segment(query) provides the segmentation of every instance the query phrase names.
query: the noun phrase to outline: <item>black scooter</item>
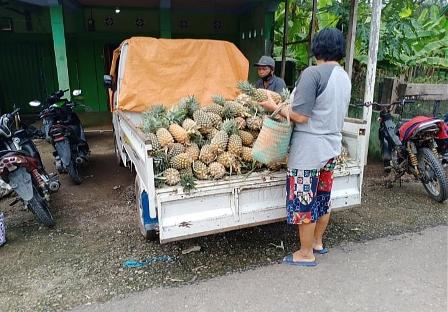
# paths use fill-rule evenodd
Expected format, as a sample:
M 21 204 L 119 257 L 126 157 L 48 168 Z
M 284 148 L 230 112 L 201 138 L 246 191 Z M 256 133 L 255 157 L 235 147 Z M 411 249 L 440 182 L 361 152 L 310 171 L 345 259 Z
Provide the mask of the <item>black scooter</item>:
M 397 106 L 399 113 L 405 105 L 414 103 L 415 101 L 403 99 L 403 100 L 389 104 L 375 104 L 381 108 L 379 121 L 380 125 L 378 134 L 381 146 L 382 157 L 384 162 L 385 170 L 390 173 L 391 178 L 386 182 L 387 186 L 391 187 L 393 182 L 399 179 L 406 173 L 412 174 L 416 179 L 420 180 L 430 197 L 439 202 L 442 202 L 448 199 L 448 180 L 445 174 L 440 160 L 436 139 L 441 136 L 441 132 L 444 131 L 444 121 L 440 119 L 418 116 L 406 121 L 402 121 L 397 124 L 393 120 L 391 109 Z
M 40 222 L 51 228 L 55 224 L 49 208 L 50 194 L 59 190 L 60 184 L 57 175 L 50 175 L 46 172 L 39 153 L 32 139 L 38 137 L 42 137 L 38 130 L 32 126 L 20 125 L 19 108 L 10 113 L 0 116 L 0 175 L 3 180 L 8 183 L 18 196 L 35 215 Z
M 43 127 L 46 139 L 52 144 L 54 148 L 55 166 L 59 173 L 68 173 L 72 180 L 76 184 L 80 184 L 82 181 L 78 168 L 89 161 L 90 151 L 81 122 L 79 118 L 74 111 L 74 108 L 79 105 L 62 97 L 67 90 L 58 90 L 47 99 L 44 107 L 40 114 L 43 123 Z M 42 104 L 38 101 L 31 101 L 30 106 L 38 107 Z M 81 94 L 81 90 L 74 90 L 72 94 L 76 97 Z

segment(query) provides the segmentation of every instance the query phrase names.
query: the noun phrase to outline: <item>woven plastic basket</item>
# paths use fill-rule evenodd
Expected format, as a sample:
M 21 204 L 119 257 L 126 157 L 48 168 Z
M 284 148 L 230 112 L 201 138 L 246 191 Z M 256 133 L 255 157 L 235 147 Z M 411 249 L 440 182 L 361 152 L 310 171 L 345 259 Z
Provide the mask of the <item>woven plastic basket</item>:
M 281 121 L 273 119 L 280 111 L 284 106 L 288 107 L 287 103 L 281 103 L 278 107 L 271 115 L 265 117 L 262 128 L 254 144 L 252 151 L 253 159 L 261 163 L 266 164 L 283 161 L 288 153 L 292 131 L 292 126 L 290 121 L 289 110 L 288 108 L 287 121 Z

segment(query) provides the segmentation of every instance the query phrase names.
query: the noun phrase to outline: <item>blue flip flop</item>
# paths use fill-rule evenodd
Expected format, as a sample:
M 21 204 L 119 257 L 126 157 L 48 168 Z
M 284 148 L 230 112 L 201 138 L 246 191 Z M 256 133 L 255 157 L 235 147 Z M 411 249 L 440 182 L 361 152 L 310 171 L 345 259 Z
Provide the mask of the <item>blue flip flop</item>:
M 329 252 L 329 249 L 325 247 L 322 247 L 324 248 L 317 250 L 319 249 L 313 249 L 313 253 L 320 254 L 325 254 Z
M 283 264 L 308 267 L 313 267 L 317 265 L 316 261 L 293 261 L 293 255 L 289 255 L 283 258 Z

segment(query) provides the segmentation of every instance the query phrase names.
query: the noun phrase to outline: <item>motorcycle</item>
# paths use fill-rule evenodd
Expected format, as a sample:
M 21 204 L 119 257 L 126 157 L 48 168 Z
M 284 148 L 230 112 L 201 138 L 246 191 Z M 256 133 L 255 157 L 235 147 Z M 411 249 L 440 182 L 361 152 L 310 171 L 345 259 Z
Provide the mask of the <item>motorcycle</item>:
M 29 210 L 33 212 L 39 221 L 48 227 L 52 227 L 55 223 L 49 208 L 50 194 L 59 190 L 60 184 L 57 175 L 51 175 L 47 173 L 42 162 L 39 152 L 32 140 L 33 138 L 40 137 L 39 130 L 31 126 L 20 125 L 19 107 L 12 112 L 5 114 L 0 117 L 0 175 L 1 179 L 8 183 Z M 17 200 L 10 205 L 12 205 L 18 202 Z
M 398 110 L 402 109 L 405 105 L 414 103 L 415 101 L 403 99 L 403 100 L 389 104 L 375 104 L 381 108 L 379 120 L 380 125 L 378 134 L 381 146 L 381 152 L 384 163 L 385 170 L 389 173 L 391 178 L 386 182 L 388 187 L 391 187 L 393 182 L 399 179 L 406 173 L 412 174 L 417 179 L 421 181 L 425 189 L 431 198 L 439 202 L 447 201 L 448 195 L 448 181 L 439 157 L 438 147 L 436 141 L 448 138 L 448 136 L 444 131 L 445 124 L 443 120 L 429 117 L 418 116 L 406 121 L 402 121 L 397 124 L 394 122 L 391 109 L 397 106 Z M 373 105 L 371 103 L 363 105 Z
M 48 97 L 44 107 L 40 114 L 43 124 L 46 139 L 53 145 L 54 149 L 53 155 L 56 169 L 60 173 L 68 173 L 72 181 L 76 184 L 80 184 L 82 179 L 79 173 L 79 167 L 87 163 L 90 156 L 90 151 L 81 122 L 79 118 L 74 111 L 74 108 L 79 105 L 62 97 L 67 90 L 58 90 Z M 38 107 L 42 104 L 38 101 L 31 101 L 30 106 Z M 74 97 L 81 95 L 81 90 L 73 90 Z
M 448 166 L 448 138 L 444 138 L 446 139 L 442 139 L 436 140 L 437 143 L 440 156 L 443 166 L 446 167 Z M 448 137 L 448 113 L 444 115 L 445 131 Z

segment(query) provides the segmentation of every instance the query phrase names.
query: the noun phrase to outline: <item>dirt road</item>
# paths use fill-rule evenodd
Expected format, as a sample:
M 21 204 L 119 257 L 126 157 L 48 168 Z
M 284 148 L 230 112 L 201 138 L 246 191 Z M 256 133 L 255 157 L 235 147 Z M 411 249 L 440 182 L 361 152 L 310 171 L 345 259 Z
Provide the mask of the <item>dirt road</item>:
M 132 187 L 134 175 L 126 169 L 115 166 L 111 133 L 89 135 L 88 139 L 92 148 L 92 160 L 83 173 L 86 178 L 82 185 L 74 187 L 66 176 L 62 178 L 63 187 L 52 198 L 51 208 L 58 226 L 51 230 L 39 226 L 32 215 L 19 206 L 8 207 L 11 198 L 0 201 L 0 209 L 6 216 L 8 244 L 0 248 L 0 311 L 44 311 L 63 310 L 87 303 L 102 302 L 138 290 L 159 286 L 175 286 L 262 266 L 279 261 L 285 254 L 297 248 L 294 229 L 280 223 L 164 245 L 145 241 L 141 237 L 136 226 Z M 419 184 L 411 183 L 389 190 L 383 188 L 378 177 L 378 168 L 374 165 L 368 169 L 362 207 L 334 213 L 326 241 L 329 246 L 336 246 L 346 242 L 357 242 L 409 232 L 415 232 L 426 228 L 447 224 L 448 204 L 438 204 L 431 201 Z M 137 269 L 123 269 L 122 262 L 129 259 L 142 260 L 161 255 L 167 255 L 175 259 L 172 263 L 163 262 Z M 41 141 L 39 147 L 50 172 L 53 168 L 50 157 L 51 146 Z M 192 246 L 201 246 L 201 251 L 183 255 L 182 251 Z M 275 247 L 283 241 L 285 250 Z

